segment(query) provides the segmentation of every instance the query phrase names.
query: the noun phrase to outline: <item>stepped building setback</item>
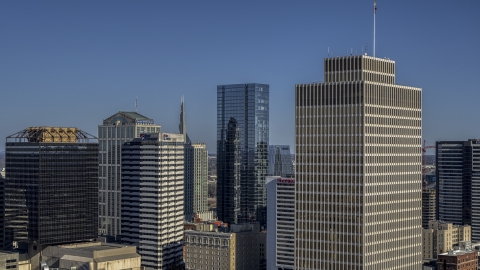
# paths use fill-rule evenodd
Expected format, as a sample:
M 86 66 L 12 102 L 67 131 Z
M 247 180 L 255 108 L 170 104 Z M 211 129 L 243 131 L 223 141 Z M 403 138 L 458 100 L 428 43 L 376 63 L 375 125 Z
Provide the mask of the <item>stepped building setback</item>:
M 129 112 L 121 111 L 102 121 L 104 123 L 98 126 L 99 146 L 99 214 L 99 222 L 98 220 L 99 233 L 102 234 L 117 237 L 121 232 L 121 150 L 124 143 L 140 137 L 140 134 L 160 132 L 161 126 L 154 123 L 153 119 L 144 116 L 136 112 Z

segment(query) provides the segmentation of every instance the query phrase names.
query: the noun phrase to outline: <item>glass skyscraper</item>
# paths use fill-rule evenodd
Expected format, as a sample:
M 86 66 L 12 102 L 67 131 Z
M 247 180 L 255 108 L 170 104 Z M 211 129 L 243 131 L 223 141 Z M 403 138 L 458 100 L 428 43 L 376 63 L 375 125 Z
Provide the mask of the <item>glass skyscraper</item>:
M 295 171 L 294 173 L 294 168 L 291 154 L 289 145 L 269 145 L 269 176 L 294 177 Z
M 251 83 L 247 84 L 217 85 L 217 208 L 218 219 L 228 223 L 240 223 L 252 221 L 266 222 L 266 200 L 265 177 L 268 173 L 269 116 L 269 85 Z
M 96 138 L 76 128 L 50 127 L 31 127 L 7 137 L 6 148 L 6 156 L 5 217 L 10 239 L 19 243 L 24 243 L 36 245 L 48 245 L 92 240 L 98 237 L 97 221 L 98 217 L 98 143 Z

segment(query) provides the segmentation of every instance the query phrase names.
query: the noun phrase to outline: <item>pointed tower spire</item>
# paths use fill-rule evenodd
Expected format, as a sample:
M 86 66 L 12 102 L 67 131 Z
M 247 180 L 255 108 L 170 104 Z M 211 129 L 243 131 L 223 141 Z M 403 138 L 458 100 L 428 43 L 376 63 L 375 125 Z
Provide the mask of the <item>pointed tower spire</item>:
M 181 103 L 180 121 L 179 128 L 179 133 L 183 135 L 184 139 L 184 142 L 187 143 L 187 137 L 186 128 L 185 113 L 184 102 L 184 98 L 182 94 Z

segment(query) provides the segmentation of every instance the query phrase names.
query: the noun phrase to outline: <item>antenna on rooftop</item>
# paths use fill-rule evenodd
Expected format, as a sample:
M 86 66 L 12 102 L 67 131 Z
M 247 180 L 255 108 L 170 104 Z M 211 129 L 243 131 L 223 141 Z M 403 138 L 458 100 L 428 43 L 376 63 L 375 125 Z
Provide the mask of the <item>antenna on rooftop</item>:
M 373 55 L 375 58 L 375 45 L 376 41 L 375 40 L 376 30 L 375 26 L 376 28 L 376 11 L 377 9 L 376 4 L 376 0 L 374 0 L 374 27 L 373 44 Z
M 135 103 L 135 107 L 137 114 L 138 112 L 138 102 L 137 104 L 138 97 L 136 97 Z
M 328 46 L 328 57 L 330 57 L 330 50 Z

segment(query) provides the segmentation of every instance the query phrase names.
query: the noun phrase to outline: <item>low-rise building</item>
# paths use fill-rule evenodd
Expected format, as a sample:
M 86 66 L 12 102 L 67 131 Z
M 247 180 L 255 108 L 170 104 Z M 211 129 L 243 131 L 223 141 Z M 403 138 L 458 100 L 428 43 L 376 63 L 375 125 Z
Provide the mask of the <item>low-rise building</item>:
M 478 252 L 470 250 L 450 250 L 446 253 L 438 254 L 437 265 L 437 270 L 477 270 L 478 264 Z
M 89 242 L 87 243 L 80 243 L 64 245 L 50 246 L 42 251 L 42 261 L 51 268 L 72 269 L 72 267 L 76 267 L 76 269 L 91 269 L 114 270 L 122 269 L 141 270 L 141 256 L 137 252 L 135 246 L 127 246 L 123 245 L 97 242 Z
M 422 238 L 423 246 L 422 253 L 423 259 L 436 259 L 439 254 L 444 253 L 451 249 L 462 241 L 471 241 L 471 226 L 467 225 L 463 226 L 453 224 L 440 221 L 430 221 L 429 224 L 428 229 L 423 229 Z
M 225 270 L 248 269 L 259 269 L 261 263 L 259 238 L 260 228 L 259 224 L 240 224 L 236 225 L 231 225 L 228 232 L 220 231 L 213 226 L 205 226 L 198 228 L 206 231 L 199 231 L 191 230 L 185 231 L 185 265 L 186 269 L 206 269 Z M 215 229 L 212 231 L 208 231 L 209 228 Z
M 5 251 L 0 251 L 0 269 L 6 269 L 6 270 L 10 269 L 14 270 L 13 269 L 17 270 L 18 268 L 19 257 L 19 253 L 15 252 Z

